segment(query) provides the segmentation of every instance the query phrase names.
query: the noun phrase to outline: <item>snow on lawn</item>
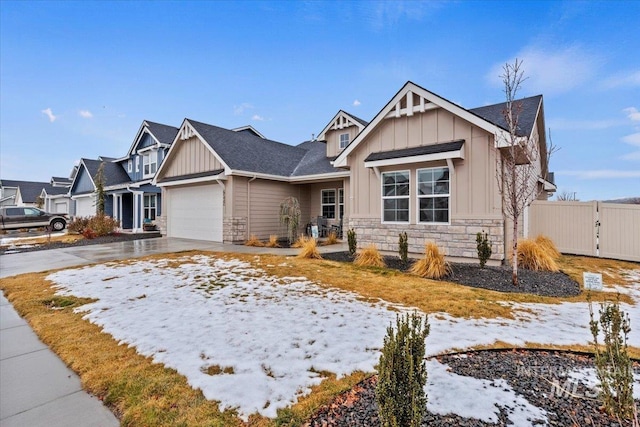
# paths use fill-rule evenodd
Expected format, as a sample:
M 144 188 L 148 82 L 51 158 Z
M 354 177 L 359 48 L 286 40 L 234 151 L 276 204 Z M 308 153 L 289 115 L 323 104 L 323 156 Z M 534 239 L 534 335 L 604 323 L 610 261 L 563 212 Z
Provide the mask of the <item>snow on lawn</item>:
M 0 246 L 2 246 L 19 243 L 20 241 L 29 240 L 35 239 L 43 237 L 47 237 L 47 234 L 37 236 L 31 236 L 9 237 L 4 237 L 0 238 Z M 51 237 L 60 236 L 64 236 L 66 233 L 66 231 L 61 231 L 63 232 L 51 233 Z M 20 245 L 24 248 L 25 246 Z
M 200 388 L 207 398 L 221 402 L 221 408 L 237 408 L 243 418 L 254 412 L 275 418 L 277 409 L 289 406 L 323 379 L 317 371 L 329 371 L 341 376 L 357 370 L 373 372 L 387 327 L 397 314 L 393 310 L 410 310 L 387 302 L 367 303 L 355 293 L 321 287 L 302 277 L 274 277 L 241 261 L 228 261 L 200 255 L 170 261 L 162 260 L 137 261 L 128 265 L 113 263 L 57 272 L 47 277 L 56 283 L 59 294 L 93 298 L 98 301 L 79 308 L 88 320 L 102 327 L 116 339 L 136 348 L 138 352 L 182 373 L 193 387 Z M 441 312 L 430 316 L 431 332 L 426 346 L 428 355 L 502 341 L 517 345 L 532 342 L 555 344 L 588 344 L 592 339 L 588 326 L 589 312 L 587 303 L 529 304 L 504 302 L 512 308 L 515 319 L 460 319 Z M 544 418 L 544 414 L 499 384 L 501 392 L 464 394 L 495 410 L 495 403 L 519 408 L 512 416 Z M 437 391 L 458 383 L 461 387 L 482 387 L 486 385 L 445 375 L 438 366 L 430 363 L 430 410 L 448 398 L 437 399 Z M 630 315 L 632 329 L 628 344 L 640 347 L 640 308 L 621 303 L 621 308 Z M 619 287 L 617 291 L 629 293 L 636 302 L 640 302 L 640 283 L 628 287 Z M 213 365 L 228 373 L 209 375 L 205 370 Z M 445 406 L 447 411 L 465 411 L 459 407 Z M 486 419 L 491 417 L 487 408 Z

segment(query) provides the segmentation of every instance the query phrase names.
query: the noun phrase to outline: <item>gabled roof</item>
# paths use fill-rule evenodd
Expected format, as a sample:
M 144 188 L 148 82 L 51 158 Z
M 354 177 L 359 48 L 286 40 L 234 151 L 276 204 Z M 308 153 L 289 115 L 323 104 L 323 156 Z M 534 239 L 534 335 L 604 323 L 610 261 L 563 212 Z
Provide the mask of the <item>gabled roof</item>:
M 506 124 L 502 113 L 507 103 L 501 103 L 469 110 L 419 86 L 409 80 L 346 148 L 335 158 L 334 165 L 340 167 L 346 166 L 346 158 L 358 145 L 380 122 L 389 117 L 399 117 L 403 115 L 412 115 L 416 112 L 422 112 L 431 108 L 442 108 L 493 134 L 500 134 L 504 135 L 507 130 Z M 529 136 L 535 123 L 542 100 L 542 95 L 532 97 L 521 100 L 522 110 L 520 114 L 520 128 L 523 136 Z M 418 95 L 420 103 L 414 104 L 414 94 Z
M 115 157 L 105 156 L 98 156 L 98 160 L 108 162 L 112 162 L 116 160 L 116 158 Z
M 326 156 L 326 142 L 314 140 L 316 141 L 307 141 L 300 144 L 296 147 L 306 150 L 306 154 L 301 160 L 293 171 L 292 176 L 301 176 L 323 174 L 336 172 L 336 170 L 331 163 L 331 159 Z
M 130 182 L 130 178 L 120 163 L 82 158 L 80 161 L 80 167 L 84 167 L 87 172 L 88 173 L 95 188 L 95 182 L 97 174 L 101 164 L 104 164 L 103 172 L 104 180 L 104 186 L 107 187 L 126 183 Z M 76 181 L 81 175 L 77 173 L 70 190 L 73 190 L 75 186 Z
M 52 177 L 50 183 L 52 184 L 56 184 L 64 186 L 68 186 L 71 185 L 72 181 L 72 179 L 71 178 L 63 177 Z
M 3 187 L 18 188 L 23 202 L 26 203 L 35 203 L 37 198 L 40 194 L 43 188 L 51 184 L 43 182 L 24 181 L 0 179 L 0 185 Z
M 265 139 L 267 138 L 263 135 L 252 126 L 251 125 L 248 125 L 240 127 L 232 129 L 230 129 L 236 132 L 242 132 L 251 133 L 261 138 Z
M 306 150 L 275 141 L 260 138 L 244 132 L 237 132 L 188 119 L 184 119 L 211 148 L 221 159 L 228 168 L 234 171 L 240 171 L 280 176 L 286 177 L 292 175 L 296 167 L 306 154 Z
M 346 128 L 352 125 L 358 126 L 360 132 L 367 126 L 368 122 L 347 112 L 343 110 L 339 110 L 336 114 L 323 129 L 318 135 L 318 139 L 322 140 L 326 139 L 326 132 L 333 129 L 339 129 Z
M 50 196 L 55 195 L 63 195 L 68 193 L 70 189 L 69 187 L 65 186 L 54 186 L 50 184 L 49 184 L 42 188 L 41 193 L 44 193 Z
M 517 132 L 518 136 L 530 136 L 535 125 L 541 103 L 543 98 L 541 94 L 536 96 L 528 97 L 515 101 L 520 107 Z M 471 109 L 469 111 L 477 115 L 490 122 L 495 124 L 503 129 L 508 130 L 508 125 L 505 119 L 504 113 L 507 107 L 507 102 L 495 104 Z
M 125 157 L 118 159 L 119 161 L 124 160 L 132 155 L 136 148 L 142 136 L 145 132 L 150 134 L 153 139 L 160 144 L 167 145 L 171 145 L 175 138 L 178 132 L 178 128 L 171 126 L 154 122 L 144 119 Z

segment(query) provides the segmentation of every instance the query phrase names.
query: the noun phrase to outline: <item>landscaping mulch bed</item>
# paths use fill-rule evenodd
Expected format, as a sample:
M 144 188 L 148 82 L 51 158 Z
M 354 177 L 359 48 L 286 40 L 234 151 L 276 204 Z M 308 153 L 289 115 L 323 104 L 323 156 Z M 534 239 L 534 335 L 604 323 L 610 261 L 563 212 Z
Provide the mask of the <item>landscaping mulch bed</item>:
M 28 252 L 52 249 L 56 249 L 81 246 L 128 241 L 161 237 L 160 232 L 156 232 L 152 233 L 118 233 L 110 235 L 98 237 L 91 239 L 81 239 L 74 242 L 55 242 L 47 243 L 26 247 L 21 247 L 22 244 L 19 240 L 12 245 L 0 248 L 0 255 L 7 254 Z
M 544 296 L 563 297 L 575 296 L 580 294 L 580 285 L 564 273 L 526 270 L 522 268 L 518 270 L 519 285 L 515 287 L 512 283 L 512 271 L 510 266 L 504 266 L 480 268 L 478 264 L 451 263 L 452 273 L 443 280 L 473 287 L 503 292 L 528 293 Z M 387 256 L 384 258 L 388 268 L 396 269 L 402 271 L 408 271 L 411 266 L 412 260 L 405 264 L 397 257 Z M 353 259 L 347 251 L 323 254 L 324 259 L 342 262 L 352 262 Z
M 487 380 L 504 379 L 516 393 L 529 401 L 533 405 L 546 411 L 549 426 L 632 426 L 631 421 L 620 424 L 602 411 L 600 401 L 589 396 L 594 396 L 594 391 L 581 382 L 567 382 L 567 373 L 577 368 L 594 368 L 592 357 L 565 352 L 521 350 L 509 350 L 505 351 L 481 351 L 462 354 L 436 357 L 440 362 L 448 365 L 455 374 Z M 375 427 L 380 426 L 375 398 L 375 386 L 378 378 L 374 375 L 339 396 L 331 403 L 319 409 L 306 423 L 307 427 L 360 426 Z M 441 427 L 455 426 L 476 427 L 513 425 L 508 423 L 509 407 L 499 407 L 499 422 L 495 424 L 473 418 L 465 418 L 454 414 L 444 415 L 427 412 L 422 422 L 422 426 Z M 569 394 L 554 388 L 554 381 L 561 386 L 572 384 L 566 388 Z M 635 361 L 634 372 L 640 372 L 640 364 Z M 637 381 L 634 387 L 640 387 Z M 636 404 L 640 405 L 640 400 L 636 400 Z

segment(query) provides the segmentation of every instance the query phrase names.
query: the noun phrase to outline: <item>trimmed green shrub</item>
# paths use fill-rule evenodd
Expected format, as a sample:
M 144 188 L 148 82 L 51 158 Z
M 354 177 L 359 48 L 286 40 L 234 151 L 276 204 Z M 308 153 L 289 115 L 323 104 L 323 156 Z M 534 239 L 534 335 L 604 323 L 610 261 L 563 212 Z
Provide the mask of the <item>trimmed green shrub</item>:
M 406 232 L 403 232 L 399 234 L 399 256 L 402 262 L 406 265 L 408 262 L 408 237 Z
M 376 386 L 376 399 L 380 419 L 382 427 L 419 427 L 426 410 L 427 396 L 424 389 L 427 379 L 426 363 L 424 359 L 425 351 L 425 340 L 430 330 L 427 317 L 415 312 L 401 316 L 397 316 L 395 330 L 391 324 L 387 329 L 378 369 L 379 373 L 378 382 Z
M 633 384 L 633 367 L 628 352 L 627 339 L 631 328 L 628 314 L 620 310 L 619 301 L 601 304 L 599 311 L 599 320 L 595 320 L 592 305 L 589 300 L 590 322 L 590 327 L 594 340 L 595 362 L 598 378 L 601 384 L 600 397 L 603 401 L 605 411 L 611 415 L 620 419 L 631 419 L 634 415 Z M 599 345 L 598 335 L 601 331 L 603 338 L 603 346 Z
M 488 234 L 479 232 L 476 236 L 477 248 L 478 257 L 480 262 L 480 267 L 484 269 L 486 262 L 490 257 L 492 253 L 491 244 L 488 238 Z
M 356 254 L 357 246 L 357 240 L 356 233 L 354 229 L 349 229 L 347 233 L 348 241 L 349 253 L 352 257 Z

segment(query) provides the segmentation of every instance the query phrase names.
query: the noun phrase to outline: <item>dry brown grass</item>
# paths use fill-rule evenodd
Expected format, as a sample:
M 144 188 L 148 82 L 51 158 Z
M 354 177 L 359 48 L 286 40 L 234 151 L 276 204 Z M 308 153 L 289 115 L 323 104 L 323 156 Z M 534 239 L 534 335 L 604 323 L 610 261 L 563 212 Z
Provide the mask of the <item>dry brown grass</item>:
M 435 243 L 430 242 L 425 245 L 425 253 L 424 257 L 414 263 L 410 271 L 411 273 L 425 278 L 438 280 L 447 276 L 451 271 L 449 264 L 445 260 L 444 254 L 439 249 Z
M 307 236 L 303 235 L 300 235 L 297 240 L 292 244 L 291 245 L 292 248 L 302 248 L 304 245 L 309 239 Z
M 559 267 L 554 258 L 546 249 L 535 241 L 530 239 L 523 239 L 518 242 L 518 266 L 526 269 L 540 271 L 548 271 L 555 272 L 559 271 Z
M 317 243 L 315 239 L 311 238 L 306 240 L 297 256 L 298 258 L 313 259 L 323 259 L 319 252 L 317 247 Z
M 536 243 L 543 248 L 545 252 L 549 254 L 554 260 L 560 259 L 561 254 L 551 239 L 546 236 L 542 235 L 538 235 L 535 240 Z
M 45 236 L 40 236 L 18 240 L 13 242 L 9 244 L 1 245 L 0 247 L 6 248 L 14 244 L 21 245 L 30 245 L 47 244 L 49 240 L 48 236 L 44 235 Z M 64 234 L 64 235 L 51 236 L 50 242 L 72 243 L 79 240 L 85 238 L 81 235 Z
M 371 244 L 359 252 L 356 256 L 354 260 L 354 265 L 361 267 L 377 267 L 382 268 L 387 267 L 382 256 L 374 244 Z
M 325 246 L 337 244 L 339 241 L 337 237 L 337 234 L 333 231 L 331 231 L 328 235 L 324 242 L 322 244 Z
M 272 248 L 277 248 L 281 247 L 279 243 L 278 242 L 278 236 L 276 235 L 270 235 L 269 241 L 268 241 L 264 246 Z
M 264 245 L 264 243 L 258 239 L 256 235 L 252 234 L 249 239 L 245 242 L 244 246 L 263 247 Z

